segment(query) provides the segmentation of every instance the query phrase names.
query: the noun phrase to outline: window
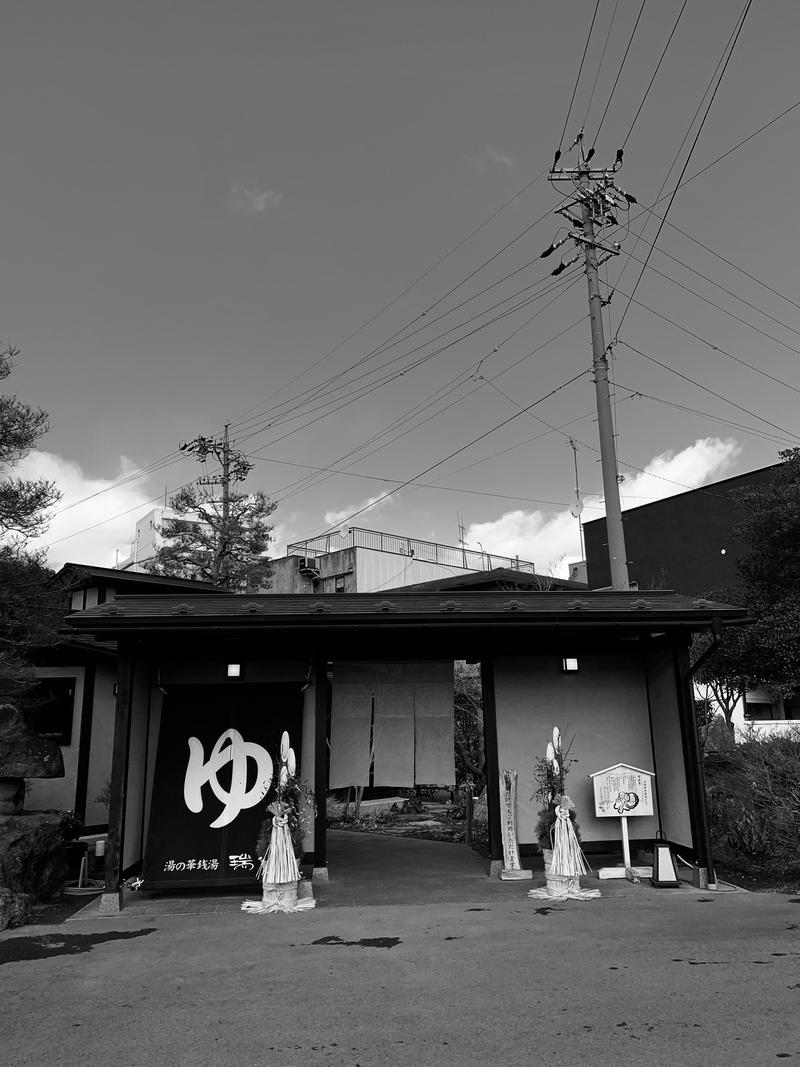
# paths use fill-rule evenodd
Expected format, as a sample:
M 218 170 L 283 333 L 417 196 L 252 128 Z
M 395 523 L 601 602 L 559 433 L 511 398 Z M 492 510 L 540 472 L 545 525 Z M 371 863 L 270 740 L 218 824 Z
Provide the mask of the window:
M 561 668 L 562 672 L 575 672 L 579 670 L 579 663 L 577 658 L 573 657 L 564 657 L 561 661 Z
M 748 721 L 774 721 L 781 720 L 783 716 L 780 706 L 774 703 L 746 701 L 744 717 Z
M 345 575 L 340 575 L 335 577 L 334 583 L 334 591 L 337 593 L 341 593 L 345 592 Z
M 72 740 L 72 731 L 75 691 L 76 682 L 74 677 L 67 678 L 45 678 L 40 680 L 32 693 L 31 720 L 33 728 L 38 735 L 63 745 L 70 745 Z

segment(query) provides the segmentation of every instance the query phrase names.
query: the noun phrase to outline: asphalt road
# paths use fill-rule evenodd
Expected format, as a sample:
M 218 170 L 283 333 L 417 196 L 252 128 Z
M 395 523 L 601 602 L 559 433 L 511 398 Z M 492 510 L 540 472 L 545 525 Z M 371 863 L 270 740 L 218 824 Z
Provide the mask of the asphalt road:
M 426 904 L 326 905 L 302 914 L 265 916 L 241 913 L 236 898 L 190 913 L 158 913 L 158 907 L 47 927 L 28 927 L 0 935 L 0 1063 L 7 1067 L 112 1063 L 116 1065 L 217 1064 L 441 1067 L 490 1064 L 766 1064 L 800 1058 L 800 898 L 772 895 L 655 889 L 618 883 L 598 901 L 551 903 L 527 899 L 528 882 L 502 897 L 470 890 L 471 899 Z

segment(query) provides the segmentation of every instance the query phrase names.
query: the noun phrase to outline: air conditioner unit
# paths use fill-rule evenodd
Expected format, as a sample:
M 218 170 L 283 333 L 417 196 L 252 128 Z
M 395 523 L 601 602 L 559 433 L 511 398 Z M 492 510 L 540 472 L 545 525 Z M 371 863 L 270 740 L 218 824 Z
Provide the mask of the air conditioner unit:
M 320 562 L 318 558 L 308 557 L 300 557 L 298 567 L 299 573 L 312 579 L 320 577 Z

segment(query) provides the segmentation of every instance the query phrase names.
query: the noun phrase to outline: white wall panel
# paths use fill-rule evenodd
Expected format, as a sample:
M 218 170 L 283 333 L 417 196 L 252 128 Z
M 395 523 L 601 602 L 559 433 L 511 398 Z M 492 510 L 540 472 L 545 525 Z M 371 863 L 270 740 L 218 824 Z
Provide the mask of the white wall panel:
M 462 574 L 475 573 L 471 570 L 444 566 L 410 557 L 359 547 L 356 551 L 356 579 L 358 592 L 375 592 Z

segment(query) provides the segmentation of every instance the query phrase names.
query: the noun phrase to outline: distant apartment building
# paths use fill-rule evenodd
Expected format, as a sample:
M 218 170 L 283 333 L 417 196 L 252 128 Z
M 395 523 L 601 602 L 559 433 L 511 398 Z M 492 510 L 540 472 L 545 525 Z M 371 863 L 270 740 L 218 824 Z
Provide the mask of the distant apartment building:
M 161 532 L 164 523 L 179 518 L 191 520 L 191 515 L 181 516 L 171 507 L 159 506 L 152 509 L 137 521 L 130 547 L 130 553 L 126 559 L 116 561 L 114 569 L 141 572 L 146 570 L 145 564 L 152 560 L 158 550 L 164 543 L 164 538 Z
M 450 546 L 383 532 L 353 527 L 288 545 L 286 556 L 273 560 L 270 592 L 283 594 L 317 592 L 326 594 L 381 591 L 500 568 L 535 575 L 534 562 L 456 546 Z

